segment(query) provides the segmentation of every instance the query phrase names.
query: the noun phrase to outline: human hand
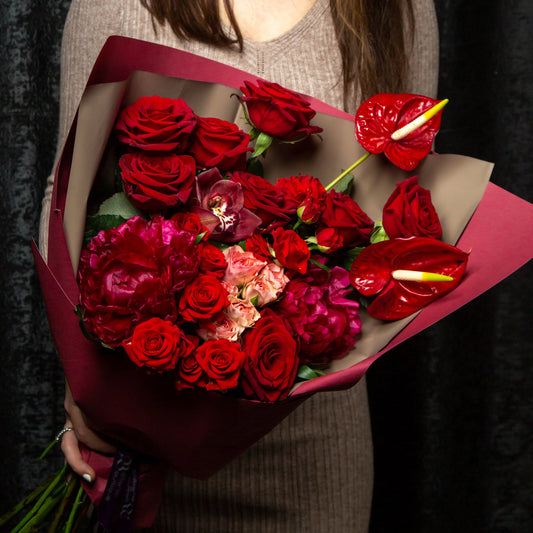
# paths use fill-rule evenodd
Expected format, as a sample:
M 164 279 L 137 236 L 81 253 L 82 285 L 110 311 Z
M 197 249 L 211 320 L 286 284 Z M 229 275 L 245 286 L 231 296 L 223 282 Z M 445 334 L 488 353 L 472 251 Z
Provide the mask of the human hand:
M 66 383 L 65 392 L 65 400 L 64 404 L 66 415 L 65 428 L 70 427 L 74 429 L 64 433 L 61 440 L 61 449 L 67 462 L 74 472 L 90 483 L 95 480 L 96 474 L 93 468 L 83 460 L 78 443 L 82 443 L 94 451 L 105 454 L 111 455 L 116 452 L 116 447 L 103 439 L 89 427 L 89 421 L 74 401 L 68 383 Z

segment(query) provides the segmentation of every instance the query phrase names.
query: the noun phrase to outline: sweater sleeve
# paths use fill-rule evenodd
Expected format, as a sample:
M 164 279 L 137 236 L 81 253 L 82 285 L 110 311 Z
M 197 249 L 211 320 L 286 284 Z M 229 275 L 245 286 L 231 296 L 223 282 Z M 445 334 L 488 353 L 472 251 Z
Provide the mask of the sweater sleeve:
M 62 38 L 61 59 L 59 128 L 54 170 L 57 164 L 64 143 L 93 65 L 106 39 L 111 35 L 120 34 L 122 25 L 122 10 L 120 0 L 73 0 L 68 11 Z M 39 234 L 39 246 L 42 256 L 47 259 L 49 216 L 54 177 L 53 172 L 48 178 L 44 197 L 42 203 Z
M 437 97 L 439 65 L 439 39 L 437 19 L 433 0 L 414 0 L 413 5 L 415 30 L 409 55 L 409 79 L 406 90 L 411 93 L 424 95 L 435 98 Z

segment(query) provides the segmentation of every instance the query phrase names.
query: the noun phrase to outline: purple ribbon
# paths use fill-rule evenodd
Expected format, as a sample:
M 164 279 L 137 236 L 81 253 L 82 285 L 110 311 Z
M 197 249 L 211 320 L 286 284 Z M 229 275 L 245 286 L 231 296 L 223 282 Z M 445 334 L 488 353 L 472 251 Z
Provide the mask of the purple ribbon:
M 107 533 L 131 533 L 133 516 L 135 508 L 139 479 L 139 462 L 135 453 L 128 450 L 120 450 L 116 453 L 108 481 L 100 504 L 98 508 L 98 521 Z

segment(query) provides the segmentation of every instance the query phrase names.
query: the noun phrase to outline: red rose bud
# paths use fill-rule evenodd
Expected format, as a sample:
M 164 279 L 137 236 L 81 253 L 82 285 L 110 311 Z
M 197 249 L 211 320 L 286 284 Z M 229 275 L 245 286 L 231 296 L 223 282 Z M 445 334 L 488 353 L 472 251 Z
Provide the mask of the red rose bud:
M 389 238 L 417 236 L 439 239 L 443 235 L 439 219 L 431 200 L 431 192 L 418 185 L 417 175 L 398 183 L 394 191 L 387 201 L 384 207 L 382 224 Z
M 246 361 L 241 384 L 244 393 L 249 397 L 256 398 L 262 401 L 272 402 L 286 397 L 295 380 L 299 362 L 296 342 L 286 329 L 284 322 L 271 311 L 267 311 L 263 317 L 255 324 L 254 328 L 248 330 L 244 336 L 243 350 L 248 356 Z
M 144 150 L 159 151 L 171 151 L 182 153 L 185 149 L 191 133 L 196 125 L 197 117 L 184 100 L 178 99 L 165 98 L 155 95 L 140 98 L 133 104 L 123 109 L 120 113 L 114 126 L 119 142 Z
M 251 137 L 235 124 L 218 118 L 199 118 L 197 126 L 191 137 L 188 150 L 194 157 L 200 167 L 208 168 L 216 167 L 222 172 L 232 169 L 244 170 L 246 166 L 246 152 L 253 150 L 249 145 Z
M 246 356 L 238 343 L 224 339 L 208 340 L 197 349 L 196 353 L 196 357 L 208 379 L 204 387 L 208 390 L 216 390 L 223 391 L 234 388 L 238 385 L 240 374 L 245 362 Z
M 227 264 L 224 254 L 218 247 L 209 243 L 205 242 L 199 244 L 198 251 L 200 258 L 200 268 L 199 270 L 201 274 L 210 274 L 221 280 L 224 277 Z
M 272 233 L 274 241 L 272 247 L 277 261 L 283 266 L 289 269 L 297 271 L 302 274 L 306 274 L 308 262 L 311 254 L 305 241 L 293 230 L 286 230 L 282 228 L 276 228 Z
M 120 169 L 125 191 L 132 204 L 138 208 L 153 212 L 183 204 L 188 200 L 193 186 L 196 169 L 196 164 L 192 157 L 185 155 L 168 154 L 162 155 L 153 155 L 143 152 L 123 154 L 119 162 Z
M 339 234 L 338 230 L 331 228 L 325 228 L 317 232 L 316 237 L 318 247 L 320 252 L 325 253 L 333 253 L 339 249 L 343 247 L 343 242 L 342 238 Z
M 223 311 L 229 303 L 226 290 L 217 278 L 211 275 L 201 275 L 188 285 L 183 292 L 179 302 L 179 311 L 182 317 L 187 321 L 195 322 L 199 320 L 212 318 Z
M 468 254 L 454 247 L 437 240 L 423 237 L 412 237 L 407 239 L 393 239 L 373 244 L 364 249 L 356 258 L 350 270 L 350 283 L 364 296 L 376 296 L 366 311 L 369 315 L 382 320 L 394 320 L 405 317 L 417 311 L 437 298 L 451 291 L 459 284 L 467 265 Z M 440 274 L 451 277 L 453 281 L 413 281 L 394 278 L 394 273 L 399 270 L 405 270 Z
M 298 214 L 299 218 L 305 223 L 311 224 L 317 221 L 325 206 L 326 191 L 324 187 L 318 179 L 309 175 L 300 175 L 277 179 L 276 188 L 281 191 L 286 212 L 290 214 Z
M 196 351 L 187 356 L 178 360 L 177 365 L 178 375 L 175 384 L 175 388 L 178 390 L 188 389 L 198 387 L 205 388 L 208 382 L 208 377 L 199 362 L 196 355 Z
M 355 133 L 360 144 L 371 153 L 384 153 L 389 160 L 397 166 L 405 170 L 412 170 L 430 152 L 433 141 L 440 127 L 441 117 L 440 111 L 424 122 L 425 118 L 417 119 L 422 115 L 438 104 L 438 100 L 419 95 L 382 93 L 376 95 L 362 103 L 356 114 L 355 121 Z M 420 125 L 404 137 L 400 135 L 393 134 L 416 119 Z
M 202 225 L 200 218 L 196 214 L 188 212 L 181 212 L 174 214 L 170 219 L 177 224 L 181 229 L 188 231 L 198 237 L 200 234 L 204 234 L 202 240 L 206 240 L 209 235 L 209 230 L 206 226 Z
M 122 344 L 129 358 L 138 366 L 147 370 L 160 373 L 164 371 L 175 369 L 177 358 L 186 357 L 191 353 L 195 346 L 184 334 L 180 328 L 168 321 L 157 318 L 153 318 L 136 326 L 131 339 Z
M 258 80 L 257 85 L 247 82 L 241 89 L 244 95 L 240 100 L 246 104 L 249 118 L 254 127 L 266 134 L 284 141 L 291 141 L 300 140 L 312 134 L 321 132 L 322 128 L 309 125 L 316 113 L 302 96 L 275 83 Z
M 353 246 L 362 245 L 368 243 L 370 236 L 374 227 L 374 222 L 363 212 L 359 206 L 350 196 L 332 190 L 327 194 L 325 209 L 319 220 L 319 230 L 326 228 L 332 228 L 336 230 L 338 234 L 342 239 L 344 246 Z

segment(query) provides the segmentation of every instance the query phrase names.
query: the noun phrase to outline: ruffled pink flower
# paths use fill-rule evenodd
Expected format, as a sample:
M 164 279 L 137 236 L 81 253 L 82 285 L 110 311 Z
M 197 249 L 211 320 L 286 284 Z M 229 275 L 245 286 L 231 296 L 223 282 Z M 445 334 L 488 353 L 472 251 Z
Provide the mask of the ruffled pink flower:
M 245 328 L 232 319 L 225 312 L 214 321 L 200 321 L 198 329 L 196 331 L 199 337 L 205 341 L 210 340 L 225 339 L 234 342 L 238 341 L 241 334 Z
M 299 357 L 303 363 L 323 362 L 341 357 L 355 344 L 355 338 L 361 329 L 361 322 L 358 313 L 359 304 L 352 300 L 347 299 L 346 295 L 350 293 L 348 271 L 336 266 L 328 273 L 314 266 L 304 278 L 295 278 L 287 284 L 282 298 L 272 309 L 283 318 L 290 332 L 299 342 Z
M 279 298 L 290 279 L 284 274 L 284 268 L 274 263 L 268 263 L 260 272 L 260 273 L 246 284 L 241 295 L 244 299 L 251 300 L 257 297 L 257 305 L 262 307 L 274 301 Z
M 196 277 L 200 262 L 194 235 L 179 228 L 174 222 L 155 217 L 150 223 L 137 215 L 117 228 L 101 231 L 82 252 L 79 265 L 78 278 L 84 325 L 88 332 L 101 340 L 104 344 L 115 347 L 131 336 L 136 325 L 153 317 L 158 317 L 175 323 L 178 317 L 176 295 Z
M 244 251 L 240 246 L 235 245 L 228 248 L 224 251 L 227 263 L 226 274 L 222 280 L 229 284 L 239 286 L 247 282 L 257 275 L 260 270 L 268 263 L 257 258 L 253 253 Z
M 255 306 L 248 300 L 244 300 L 233 296 L 228 296 L 229 304 L 225 311 L 225 314 L 243 328 L 250 328 L 259 320 L 260 314 Z

